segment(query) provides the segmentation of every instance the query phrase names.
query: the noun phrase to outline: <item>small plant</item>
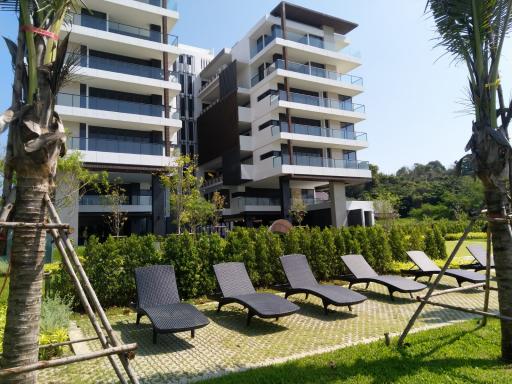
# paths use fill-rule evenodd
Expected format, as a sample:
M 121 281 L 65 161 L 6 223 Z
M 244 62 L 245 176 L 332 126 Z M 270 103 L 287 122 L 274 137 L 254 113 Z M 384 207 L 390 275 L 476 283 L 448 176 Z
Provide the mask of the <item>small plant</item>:
M 109 188 L 109 192 L 107 196 L 107 200 L 111 210 L 110 210 L 109 214 L 106 215 L 105 220 L 112 232 L 116 237 L 119 237 L 124 225 L 128 218 L 126 212 L 122 210 L 122 205 L 126 204 L 127 198 L 125 191 L 117 182 Z
M 305 217 L 307 210 L 306 204 L 304 203 L 302 199 L 293 199 L 289 212 L 293 220 L 300 226 Z
M 70 304 L 66 301 L 58 296 L 53 297 L 47 297 L 43 300 L 41 312 L 40 327 L 41 333 L 52 333 L 60 329 L 68 329 L 70 317 L 72 312 Z

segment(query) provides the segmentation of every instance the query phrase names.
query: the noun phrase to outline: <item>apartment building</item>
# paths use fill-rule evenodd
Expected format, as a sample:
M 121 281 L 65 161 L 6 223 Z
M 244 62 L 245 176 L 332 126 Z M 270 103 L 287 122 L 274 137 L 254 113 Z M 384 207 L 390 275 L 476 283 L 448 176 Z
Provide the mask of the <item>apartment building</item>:
M 204 193 L 207 197 L 217 190 L 225 196 L 224 220 L 240 225 L 266 224 L 280 217 L 290 218 L 289 212 L 294 200 L 302 200 L 307 206 L 306 223 L 314 225 L 373 225 L 373 208 L 370 202 L 346 201 L 345 186 L 363 183 L 372 179 L 368 163 L 358 158 L 358 151 L 368 146 L 366 133 L 356 131 L 356 125 L 365 119 L 365 106 L 352 101 L 363 92 L 363 79 L 349 73 L 362 64 L 360 59 L 348 53 L 349 40 L 347 36 L 357 25 L 351 22 L 282 1 L 269 14 L 265 16 L 233 47 L 222 50 L 200 73 L 202 85 L 199 95 L 203 109 L 197 119 L 199 164 L 205 179 Z
M 72 23 L 66 24 L 61 31 L 63 35 L 70 31 L 70 54 L 78 55 L 78 68 L 73 82 L 66 85 L 57 98 L 57 110 L 71 136 L 68 142 L 69 150 L 81 152 L 85 167 L 93 171 L 108 171 L 110 181 L 120 180 L 125 195 L 120 208 L 128 215 L 122 233 L 149 233 L 164 234 L 169 210 L 167 194 L 159 180 L 159 173 L 171 164 L 172 138 L 182 126 L 179 113 L 171 104 L 181 90 L 179 79 L 169 70 L 179 55 L 178 38 L 170 34 L 179 17 L 174 0 L 87 0 L 87 7 L 72 15 Z M 102 236 L 111 232 L 105 221 L 105 214 L 111 211 L 110 201 L 104 193 L 89 190 L 80 200 L 76 191 L 76 202 L 73 206 L 64 208 L 60 214 L 77 229 L 74 234 L 76 240 L 81 241 L 83 237 L 96 233 Z
M 183 44 L 179 44 L 179 48 L 180 54 L 177 60 L 172 64 L 172 71 L 178 79 L 181 86 L 181 90 L 180 94 L 176 96 L 175 104 L 180 116 L 182 123 L 181 129 L 176 136 L 176 144 L 181 154 L 186 154 L 192 156 L 197 155 L 197 147 L 198 149 L 196 120 L 201 110 L 201 105 L 198 96 L 201 86 L 199 79 L 199 74 L 209 63 L 213 58 L 213 54 L 211 50 Z

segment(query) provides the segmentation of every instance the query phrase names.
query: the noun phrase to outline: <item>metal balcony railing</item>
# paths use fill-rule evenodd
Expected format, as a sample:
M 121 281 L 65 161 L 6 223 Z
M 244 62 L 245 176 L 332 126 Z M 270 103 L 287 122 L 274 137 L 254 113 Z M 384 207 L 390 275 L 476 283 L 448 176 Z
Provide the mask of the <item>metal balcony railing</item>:
M 339 168 L 357 169 L 368 170 L 369 168 L 369 162 L 367 161 L 348 160 L 344 159 L 338 159 L 294 153 L 292 157 L 293 160 L 293 164 L 290 163 L 290 158 L 288 154 L 283 154 L 280 156 L 273 158 L 273 166 L 276 167 L 283 165 L 290 165 L 305 166 L 316 167 Z
M 301 134 L 315 136 L 327 137 L 350 140 L 367 141 L 367 134 L 363 132 L 356 132 L 356 131 L 339 128 L 327 128 L 318 126 L 314 126 L 292 123 L 291 128 L 291 133 Z M 277 135 L 281 132 L 289 132 L 288 127 L 288 123 L 284 122 L 279 122 L 279 124 L 271 127 L 273 136 Z

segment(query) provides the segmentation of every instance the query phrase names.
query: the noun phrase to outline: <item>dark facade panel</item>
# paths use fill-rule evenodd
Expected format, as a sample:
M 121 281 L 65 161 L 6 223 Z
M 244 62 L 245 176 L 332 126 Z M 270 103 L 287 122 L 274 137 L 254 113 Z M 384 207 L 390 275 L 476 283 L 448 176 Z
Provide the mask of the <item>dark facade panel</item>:
M 242 183 L 241 172 L 241 168 L 240 149 L 239 145 L 226 151 L 222 155 L 223 181 L 224 185 L 239 185 Z
M 161 182 L 159 175 L 153 173 L 152 178 L 152 219 L 153 233 L 157 235 L 164 235 L 166 230 L 165 205 L 165 188 Z
M 237 83 L 237 63 L 238 62 L 234 61 L 226 67 L 219 75 L 219 83 L 220 99 L 222 99 L 234 91 L 236 91 L 238 86 Z
M 238 92 L 234 91 L 201 115 L 199 117 L 197 121 L 199 162 L 200 165 L 219 157 L 223 157 L 225 153 L 237 149 L 240 153 L 240 144 L 238 128 L 238 116 L 237 93 Z M 238 155 L 238 167 L 240 167 L 239 154 Z

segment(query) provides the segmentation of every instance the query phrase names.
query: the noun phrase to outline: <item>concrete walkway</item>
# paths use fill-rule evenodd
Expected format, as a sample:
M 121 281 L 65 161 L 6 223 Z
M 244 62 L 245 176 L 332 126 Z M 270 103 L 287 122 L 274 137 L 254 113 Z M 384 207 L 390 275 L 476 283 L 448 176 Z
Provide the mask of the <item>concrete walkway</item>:
M 126 343 L 138 343 L 139 348 L 133 363 L 142 383 L 181 383 L 224 374 L 228 372 L 263 366 L 337 349 L 347 346 L 383 338 L 384 333 L 396 334 L 401 332 L 418 304 L 405 295 L 400 295 L 394 302 L 389 299 L 384 288 L 372 283 L 368 291 L 361 291 L 370 298 L 364 303 L 354 307 L 353 313 L 344 308 L 332 310 L 328 316 L 324 316 L 320 301 L 314 298 L 305 299 L 303 294 L 290 299 L 301 307 L 301 312 L 278 321 L 254 318 L 249 328 L 245 324 L 245 313 L 236 305 L 225 306 L 218 315 L 214 303 L 198 306 L 210 318 L 210 325 L 197 331 L 194 339 L 190 339 L 190 333 L 171 335 L 160 335 L 156 345 L 152 344 L 152 329 L 146 317 L 138 328 L 135 324 L 135 314 L 112 316 L 111 321 L 118 336 Z M 42 383 L 104 383 L 117 382 L 108 361 L 104 359 L 43 371 L 39 374 Z M 416 325 L 415 330 L 437 327 L 474 317 L 468 314 L 428 305 Z M 470 308 L 482 308 L 483 290 L 472 290 L 461 293 L 455 293 L 437 297 L 436 300 Z M 87 336 L 94 334 L 85 317 L 77 323 Z M 496 292 L 491 292 L 490 309 L 495 311 L 498 306 Z M 445 288 L 455 287 L 454 279 L 444 278 Z M 99 349 L 98 343 L 88 343 L 91 349 Z

